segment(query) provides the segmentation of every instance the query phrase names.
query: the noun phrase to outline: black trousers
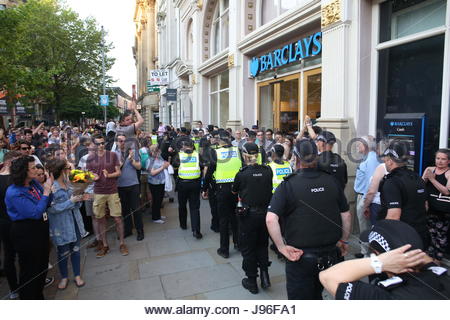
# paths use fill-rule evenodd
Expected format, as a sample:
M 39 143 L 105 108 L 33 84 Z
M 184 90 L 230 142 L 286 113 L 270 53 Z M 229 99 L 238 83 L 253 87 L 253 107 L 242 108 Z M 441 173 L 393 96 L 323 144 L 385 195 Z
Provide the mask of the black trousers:
M 232 194 L 231 190 L 232 186 L 232 183 L 222 183 L 217 185 L 217 207 L 219 219 L 220 239 L 220 247 L 221 251 L 225 252 L 229 252 L 229 228 L 231 223 L 231 229 L 233 237 L 233 241 L 236 245 L 238 242 L 237 225 L 237 221 L 235 213 L 237 202 L 237 195 Z
M 152 220 L 157 220 L 161 219 L 161 206 L 163 201 L 165 190 L 165 184 L 157 184 L 159 185 L 151 184 L 149 182 L 148 186 L 152 195 Z
M 187 203 L 189 200 L 189 209 L 190 213 L 191 227 L 192 231 L 196 231 L 200 232 L 200 188 L 201 190 L 200 180 L 185 180 L 179 179 L 177 185 L 178 194 L 179 210 L 179 217 L 180 227 L 186 228 L 187 224 Z
M 18 287 L 18 283 L 17 272 L 15 266 L 16 252 L 13 246 L 13 243 L 11 239 L 11 232 L 12 222 L 0 222 L 0 241 L 3 247 L 4 270 L 8 283 L 11 292 L 14 292 Z
M 268 255 L 268 240 L 269 236 L 265 221 L 266 215 L 266 211 L 258 210 L 258 213 L 251 212 L 244 216 L 239 217 L 239 244 L 241 252 L 243 258 L 242 267 L 248 277 L 258 277 L 258 266 L 263 271 L 267 271 L 269 262 Z
M 291 300 L 322 300 L 322 295 L 323 287 L 319 280 L 319 272 L 329 267 L 337 262 L 337 249 L 329 252 L 320 253 L 304 251 L 304 255 L 298 261 L 294 262 L 287 260 L 285 269 L 286 271 L 286 283 L 288 299 Z M 312 257 L 308 255 L 314 255 Z
M 118 187 L 118 191 L 121 203 L 123 220 L 124 220 L 124 234 L 132 234 L 133 221 L 136 231 L 139 233 L 143 232 L 142 210 L 137 210 L 139 207 L 139 203 L 140 189 L 139 184 L 131 186 L 125 187 Z
M 35 300 L 44 299 L 43 291 L 48 268 L 49 256 L 49 234 L 48 223 L 41 220 L 22 220 L 13 222 L 11 230 L 11 236 L 14 246 L 19 258 L 19 276 L 20 280 L 19 284 L 20 288 L 19 295 L 21 300 Z
M 212 215 L 211 224 L 211 229 L 215 231 L 219 231 L 220 228 L 219 223 L 219 218 L 217 204 L 217 195 L 216 197 L 217 190 L 217 186 L 214 185 L 209 188 L 208 198 L 211 211 L 211 217 Z

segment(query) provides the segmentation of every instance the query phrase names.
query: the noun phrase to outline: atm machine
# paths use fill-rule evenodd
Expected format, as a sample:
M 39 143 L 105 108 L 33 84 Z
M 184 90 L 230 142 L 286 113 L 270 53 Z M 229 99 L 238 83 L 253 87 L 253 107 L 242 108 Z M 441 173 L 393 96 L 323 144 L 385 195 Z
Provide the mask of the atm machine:
M 410 159 L 407 165 L 409 169 L 416 171 L 420 176 L 423 172 L 424 158 L 424 149 L 425 117 L 425 113 L 392 113 L 386 115 L 383 120 L 383 138 L 387 139 L 390 143 L 393 140 L 402 140 L 408 143 L 410 147 Z

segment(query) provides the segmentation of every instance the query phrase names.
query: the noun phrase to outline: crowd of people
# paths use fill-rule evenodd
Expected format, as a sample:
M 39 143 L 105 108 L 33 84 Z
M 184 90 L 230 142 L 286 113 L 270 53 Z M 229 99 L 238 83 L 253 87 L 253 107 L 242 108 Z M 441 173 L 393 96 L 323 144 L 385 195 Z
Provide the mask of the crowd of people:
M 450 151 L 442 148 L 436 152 L 435 165 L 427 168 L 422 177 L 407 167 L 410 151 L 406 142 L 393 140 L 379 145 L 371 135 L 357 138 L 356 148 L 361 155 L 355 174 L 356 214 L 361 235 L 359 260 L 342 262 L 348 251 L 353 219 L 345 191 L 348 181 L 347 163 L 332 149 L 337 141 L 334 133 L 315 126 L 307 116 L 301 132 L 289 133 L 261 129 L 256 126 L 234 131 L 196 122 L 194 129 L 166 127 L 162 123 L 151 132 L 141 131 L 144 120 L 136 108 L 120 115 L 120 120 L 83 129 L 66 125 L 49 127 L 42 123 L 35 127 L 0 130 L 0 232 L 3 254 L 3 269 L 9 285 L 11 298 L 43 299 L 43 287 L 52 281 L 47 276 L 51 241 L 55 248 L 60 276 L 57 288 L 62 291 L 69 285 L 68 264 L 70 259 L 75 286 L 80 287 L 86 285 L 80 274 L 80 240 L 92 234 L 88 248 L 95 250 L 97 258 L 102 258 L 111 251 L 107 236 L 107 219 L 113 220 L 119 241 L 118 251 L 125 256 L 130 253 L 125 240 L 135 232 L 137 241 L 145 239 L 143 211 L 151 211 L 151 221 L 156 224 L 165 224 L 163 201 L 168 191 L 175 191 L 178 198 L 179 227 L 188 229 L 188 212 L 192 236 L 199 240 L 203 238 L 200 220 L 200 199 L 209 200 L 211 215 L 210 231 L 221 234 L 217 254 L 227 260 L 230 255 L 230 237 L 234 248 L 243 255 L 242 267 L 247 276 L 241 281 L 244 288 L 255 295 L 259 292 L 258 277 L 262 290 L 270 287 L 270 264 L 268 250 L 273 249 L 286 264 L 287 293 L 289 299 L 322 299 L 323 287 L 339 299 L 436 298 L 449 297 L 446 274 L 438 264 L 449 252 L 450 186 Z M 75 193 L 68 178 L 72 169 L 88 170 L 93 173 L 94 181 L 82 194 Z M 383 281 L 393 276 L 406 279 L 413 272 L 420 274 L 421 281 L 405 281 L 396 284 L 403 287 L 398 294 L 389 295 L 391 288 Z M 369 275 L 376 284 L 364 284 L 358 280 Z M 421 285 L 430 286 L 432 290 L 420 290 Z M 19 267 L 18 274 L 15 264 L 17 258 Z M 412 296 L 409 289 L 413 282 Z

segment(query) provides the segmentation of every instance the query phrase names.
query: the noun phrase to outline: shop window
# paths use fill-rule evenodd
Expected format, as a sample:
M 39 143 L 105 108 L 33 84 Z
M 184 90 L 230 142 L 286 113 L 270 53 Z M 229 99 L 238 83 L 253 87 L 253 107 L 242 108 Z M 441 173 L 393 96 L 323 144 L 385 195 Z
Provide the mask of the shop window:
M 212 25 L 212 33 L 213 55 L 214 55 L 225 49 L 229 47 L 229 0 L 219 0 L 216 6 L 214 13 L 214 19 Z
M 271 21 L 277 17 L 285 12 L 299 7 L 311 1 L 312 0 L 260 0 L 261 18 L 261 26 Z
M 446 0 L 389 0 L 380 4 L 380 42 L 397 39 L 431 29 L 437 27 L 445 25 L 446 9 Z
M 439 146 L 442 89 L 444 46 L 444 35 L 438 36 L 382 50 L 379 53 L 378 94 L 378 128 L 381 129 L 384 116 L 389 113 L 426 113 L 425 137 L 424 166 L 433 164 L 433 155 Z M 377 137 L 381 138 L 381 131 Z
M 228 70 L 210 79 L 210 123 L 224 128 L 229 118 L 229 75 Z

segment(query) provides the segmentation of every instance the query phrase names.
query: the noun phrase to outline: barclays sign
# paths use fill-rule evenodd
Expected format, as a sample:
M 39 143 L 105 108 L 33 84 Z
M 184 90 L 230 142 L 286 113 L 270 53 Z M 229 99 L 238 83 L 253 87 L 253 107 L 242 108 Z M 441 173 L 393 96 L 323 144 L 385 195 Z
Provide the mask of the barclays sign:
M 320 54 L 322 50 L 322 45 L 321 40 L 322 36 L 322 32 L 318 32 L 313 35 L 309 36 L 287 45 L 280 49 L 275 50 L 259 57 L 253 57 L 249 64 L 250 75 L 255 78 L 259 73 L 270 70 L 304 59 L 315 56 Z

